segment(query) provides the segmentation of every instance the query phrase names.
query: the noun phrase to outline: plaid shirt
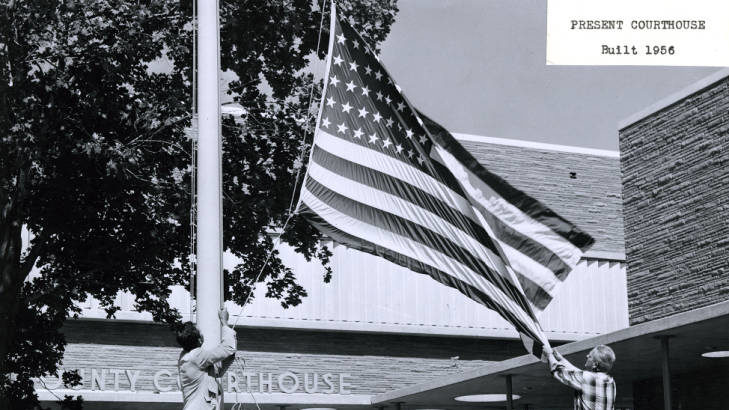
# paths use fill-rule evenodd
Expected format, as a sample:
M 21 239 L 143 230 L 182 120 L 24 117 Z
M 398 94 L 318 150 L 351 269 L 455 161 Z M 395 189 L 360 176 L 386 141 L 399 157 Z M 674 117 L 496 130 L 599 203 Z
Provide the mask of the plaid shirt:
M 606 373 L 598 372 L 592 372 L 579 369 L 574 366 L 565 359 L 558 362 L 555 361 L 551 363 L 551 371 L 555 378 L 562 383 L 575 389 L 574 406 L 574 410 L 614 410 L 614 402 L 616 393 L 616 389 L 614 379 Z

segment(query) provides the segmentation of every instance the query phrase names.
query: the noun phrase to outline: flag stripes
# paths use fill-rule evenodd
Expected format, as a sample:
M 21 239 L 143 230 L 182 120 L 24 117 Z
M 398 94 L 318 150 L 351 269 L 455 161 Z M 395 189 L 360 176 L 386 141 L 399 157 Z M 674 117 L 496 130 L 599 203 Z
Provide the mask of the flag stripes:
M 424 226 L 410 221 L 397 215 L 379 209 L 350 199 L 342 194 L 330 190 L 311 177 L 306 182 L 305 186 L 308 191 L 331 207 L 350 217 L 410 239 L 416 247 L 425 247 L 437 252 L 444 257 L 468 270 L 470 274 L 478 275 L 502 288 L 503 291 L 512 295 L 517 295 L 521 292 L 499 274 L 485 274 L 493 272 L 494 268 L 487 261 L 478 258 L 462 246 Z M 522 305 L 522 309 L 529 310 L 526 305 Z M 516 302 L 522 302 L 520 298 Z
M 343 159 L 322 149 L 319 145 L 315 145 L 311 162 L 325 167 L 333 172 L 360 183 L 397 196 L 433 213 L 444 215 L 446 220 L 471 235 L 494 253 L 498 253 L 493 242 L 482 226 L 447 205 L 444 201 L 425 191 L 386 174 Z M 518 247 L 525 248 L 535 261 L 547 267 L 559 278 L 571 269 L 562 259 L 540 243 L 503 223 L 497 218 L 491 218 L 490 222 L 496 231 L 500 232 L 499 239 L 513 248 Z
M 301 193 L 305 206 L 300 212 L 324 233 L 341 243 L 349 247 L 381 256 L 419 273 L 425 273 L 442 283 L 449 285 L 457 284 L 456 288 L 464 294 L 498 312 L 511 323 L 523 323 L 524 327 L 520 330 L 531 338 L 539 340 L 541 332 L 534 322 L 533 317 L 500 289 L 480 275 L 472 271 L 458 262 L 432 249 L 420 246 L 409 238 L 376 226 L 342 213 L 337 209 L 324 202 L 304 187 Z
M 375 150 L 332 135 L 324 130 L 318 130 L 313 144 L 349 162 L 390 176 L 413 186 L 450 205 L 450 207 L 458 211 L 464 216 L 479 224 L 480 222 L 469 202 L 458 193 L 432 176 L 417 167 L 400 160 L 395 160 Z
M 383 173 L 343 159 L 326 151 L 319 146 L 315 145 L 311 163 L 325 168 L 332 172 L 352 181 L 398 197 L 433 214 L 440 215 L 444 220 L 470 235 L 484 246 L 493 252 L 498 253 L 495 245 L 482 226 L 450 207 L 447 203 L 431 194 L 404 181 Z
M 384 192 L 342 177 L 312 162 L 310 173 L 310 180 L 315 181 L 325 188 L 337 193 L 354 202 L 366 205 L 376 209 L 387 209 L 393 215 L 423 227 L 428 227 L 434 234 L 439 235 L 446 241 L 450 238 L 457 243 L 461 244 L 466 251 L 478 255 L 478 259 L 487 261 L 498 260 L 495 249 L 491 250 L 486 248 L 472 237 L 439 215 L 427 209 L 419 207 L 394 195 Z
M 518 322 L 519 318 L 513 313 L 509 311 L 505 311 L 503 307 L 493 302 L 489 296 L 477 288 L 448 274 L 418 260 L 398 253 L 382 246 L 347 233 L 333 226 L 320 217 L 318 213 L 302 203 L 300 207 L 301 213 L 306 216 L 310 223 L 335 241 L 344 244 L 353 249 L 379 256 L 398 265 L 405 267 L 414 272 L 427 275 L 444 285 L 454 288 L 471 299 L 498 313 L 510 323 Z M 534 340 L 533 335 L 530 340 Z
M 543 220 L 535 219 L 519 210 L 516 206 L 497 194 L 492 187 L 483 181 L 467 168 L 449 152 L 438 146 L 435 150 L 444 163 L 459 180 L 467 198 L 474 208 L 478 209 L 482 216 L 489 220 L 491 226 L 497 229 L 504 225 L 509 227 L 536 241 L 559 257 L 570 266 L 574 266 L 581 256 L 580 249 L 570 242 L 564 240 L 562 236 L 545 225 Z M 539 255 L 528 253 L 533 258 L 538 258 Z M 494 220 L 489 219 L 494 218 L 499 220 L 501 224 Z M 529 249 L 522 249 L 525 254 Z

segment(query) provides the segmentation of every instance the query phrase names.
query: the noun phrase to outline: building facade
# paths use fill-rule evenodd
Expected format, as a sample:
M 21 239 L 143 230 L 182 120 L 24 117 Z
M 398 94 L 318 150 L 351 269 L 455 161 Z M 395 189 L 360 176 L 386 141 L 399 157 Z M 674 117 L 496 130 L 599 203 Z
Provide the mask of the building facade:
M 238 355 L 224 383 L 226 403 L 265 407 L 317 408 L 371 407 L 371 396 L 438 378 L 475 369 L 525 353 L 514 329 L 500 317 L 457 292 L 423 276 L 370 255 L 336 246 L 332 263 L 334 278 L 324 285 L 322 267 L 315 262 L 308 262 L 283 245 L 281 255 L 310 295 L 299 306 L 283 310 L 276 300 L 266 299 L 261 288 L 250 307 L 230 307 L 239 337 Z M 628 302 L 618 153 L 464 135 L 458 135 L 462 142 L 486 167 L 544 203 L 591 234 L 597 241 L 564 283 L 560 293 L 539 319 L 547 335 L 557 344 L 579 340 L 628 327 Z M 38 381 L 36 387 L 41 398 L 47 405 L 66 394 L 83 395 L 87 409 L 154 409 L 179 408 L 181 397 L 177 383 L 176 361 L 180 351 L 167 327 L 152 323 L 148 315 L 133 311 L 133 299 L 121 294 L 117 301 L 122 310 L 110 321 L 93 300 L 84 304 L 82 318 L 68 321 L 63 329 L 69 343 L 61 368 L 79 370 L 84 380 L 81 386 L 69 391 L 51 376 Z M 174 291 L 170 301 L 189 318 L 189 297 L 183 290 Z
M 623 122 L 620 131 L 620 143 L 626 237 L 628 297 L 631 325 L 638 324 L 729 301 L 729 70 L 723 70 L 657 103 Z M 725 390 L 729 383 L 729 359 L 709 359 L 696 357 L 703 365 L 700 371 L 671 374 L 673 409 L 727 409 L 729 405 Z M 662 379 L 654 377 L 634 382 L 635 410 L 663 409 Z M 725 341 L 703 346 L 703 351 L 729 350 L 729 329 L 716 329 L 717 334 L 724 336 Z

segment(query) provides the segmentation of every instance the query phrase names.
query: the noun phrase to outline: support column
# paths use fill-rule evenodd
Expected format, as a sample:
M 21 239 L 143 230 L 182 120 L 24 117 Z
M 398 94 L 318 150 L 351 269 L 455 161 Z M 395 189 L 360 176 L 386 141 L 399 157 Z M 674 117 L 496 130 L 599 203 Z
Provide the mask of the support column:
M 669 358 L 669 336 L 660 336 L 661 344 L 662 370 L 662 375 L 664 410 L 672 410 L 672 401 L 671 382 L 670 378 L 671 376 Z
M 513 392 L 512 379 L 512 375 L 508 374 L 506 376 L 506 386 L 507 406 L 507 410 L 514 410 L 513 401 Z

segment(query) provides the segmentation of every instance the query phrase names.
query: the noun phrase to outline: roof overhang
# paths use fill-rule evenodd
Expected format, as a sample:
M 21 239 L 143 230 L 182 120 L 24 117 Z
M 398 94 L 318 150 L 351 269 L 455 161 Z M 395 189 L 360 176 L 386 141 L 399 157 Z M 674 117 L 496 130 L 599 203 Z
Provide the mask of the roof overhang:
M 726 365 L 728 359 L 706 359 L 700 355 L 710 350 L 729 350 L 729 301 L 720 303 L 637 325 L 611 333 L 566 344 L 556 349 L 577 366 L 582 366 L 586 353 L 595 346 L 601 344 L 609 345 L 615 351 L 617 359 L 612 372 L 617 384 L 617 407 L 632 405 L 632 382 L 661 377 L 661 336 L 670 336 L 670 363 L 672 374 L 688 373 L 712 366 Z M 372 400 L 373 405 L 385 405 L 396 402 L 403 402 L 410 408 L 438 408 L 442 409 L 476 407 L 483 409 L 483 403 L 470 404 L 454 401 L 456 396 L 484 393 L 506 393 L 506 375 L 512 375 L 513 393 L 522 396 L 516 403 L 520 405 L 528 404 L 546 408 L 557 407 L 566 408 L 571 406 L 572 398 L 570 390 L 552 378 L 545 364 L 529 354 L 486 366 L 470 372 L 456 374 L 374 396 Z

